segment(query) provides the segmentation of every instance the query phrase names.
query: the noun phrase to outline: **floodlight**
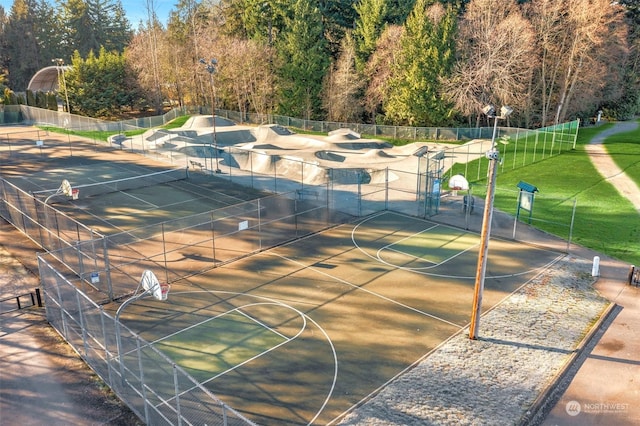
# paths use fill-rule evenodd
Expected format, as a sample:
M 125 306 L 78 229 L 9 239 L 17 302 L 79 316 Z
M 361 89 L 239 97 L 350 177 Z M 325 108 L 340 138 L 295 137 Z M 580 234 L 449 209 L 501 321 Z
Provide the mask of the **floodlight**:
M 482 108 L 482 112 L 486 115 L 491 117 L 495 115 L 495 109 L 493 105 L 486 105 L 486 106 Z
M 507 106 L 502 106 L 500 111 L 501 113 L 501 117 L 504 118 L 505 118 L 512 114 L 513 110 L 511 107 Z
M 200 58 L 199 62 L 203 64 L 207 63 L 206 62 L 204 58 Z

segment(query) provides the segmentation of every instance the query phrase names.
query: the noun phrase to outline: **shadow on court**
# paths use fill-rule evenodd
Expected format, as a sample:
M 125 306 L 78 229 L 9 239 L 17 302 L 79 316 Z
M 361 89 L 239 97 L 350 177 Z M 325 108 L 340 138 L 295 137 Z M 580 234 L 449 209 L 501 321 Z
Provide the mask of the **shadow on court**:
M 131 308 L 123 322 L 163 351 L 224 401 L 259 424 L 329 424 L 418 362 L 449 337 L 463 330 L 468 323 L 471 311 L 479 235 L 390 212 L 385 212 L 351 224 L 344 225 L 223 266 L 173 284 L 170 300 L 161 306 L 150 300 Z M 509 241 L 491 240 L 483 305 L 485 312 L 554 262 L 560 255 L 555 252 Z

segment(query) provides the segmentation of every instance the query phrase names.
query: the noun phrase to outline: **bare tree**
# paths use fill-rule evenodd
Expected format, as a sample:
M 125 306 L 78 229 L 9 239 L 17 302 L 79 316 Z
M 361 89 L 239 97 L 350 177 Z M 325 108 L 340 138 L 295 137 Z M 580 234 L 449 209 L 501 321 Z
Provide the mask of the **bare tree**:
M 327 119 L 331 121 L 351 122 L 358 121 L 361 119 L 363 109 L 359 97 L 363 86 L 362 77 L 356 72 L 356 57 L 355 44 L 350 34 L 348 32 L 343 39 L 341 45 L 341 51 L 336 61 L 332 64 L 325 80 L 325 84 L 323 103 L 324 108 L 327 113 Z
M 626 57 L 625 26 L 623 20 L 622 8 L 609 0 L 535 0 L 527 7 L 527 14 L 535 29 L 540 57 L 540 66 L 535 75 L 535 86 L 540 98 L 541 124 L 545 125 L 550 121 L 557 123 L 565 120 L 567 116 L 580 110 L 587 109 L 594 99 L 602 100 L 602 91 L 619 73 L 611 67 L 612 63 L 620 69 Z
M 274 104 L 273 96 L 275 80 L 271 64 L 274 55 L 267 41 L 250 40 L 231 37 L 221 37 L 218 41 L 221 57 L 221 63 L 219 79 L 220 89 L 220 95 L 226 97 L 226 104 L 233 109 L 237 108 L 240 112 L 244 114 L 251 110 L 261 114 L 267 114 L 271 112 Z
M 364 107 L 366 112 L 370 114 L 374 122 L 376 116 L 388 94 L 388 81 L 392 72 L 392 66 L 400 49 L 400 41 L 403 30 L 402 26 L 394 25 L 390 25 L 385 28 L 376 45 L 376 49 L 370 57 L 365 70 L 365 75 L 368 85 L 366 89 Z
M 160 81 L 159 50 L 158 36 L 162 30 L 159 23 L 155 9 L 156 9 L 155 2 L 154 0 L 146 0 L 147 21 L 148 35 L 148 45 L 151 55 L 150 55 L 154 89 L 153 104 L 157 112 L 161 114 L 163 105 L 162 104 L 163 99 Z
M 530 23 L 523 17 L 515 0 L 471 0 L 461 23 L 457 45 L 458 61 L 450 78 L 446 79 L 443 85 L 445 93 L 463 115 L 480 117 L 479 112 L 483 105 L 490 103 L 501 105 L 509 105 L 520 111 L 527 105 L 527 86 L 536 63 L 534 47 L 534 33 Z

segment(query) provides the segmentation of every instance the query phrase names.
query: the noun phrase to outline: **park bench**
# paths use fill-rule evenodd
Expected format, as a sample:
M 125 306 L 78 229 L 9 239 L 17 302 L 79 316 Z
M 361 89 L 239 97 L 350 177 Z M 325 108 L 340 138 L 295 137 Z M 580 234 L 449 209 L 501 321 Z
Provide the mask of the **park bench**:
M 203 170 L 204 166 L 201 162 L 196 161 L 192 160 L 190 160 L 190 165 L 191 163 L 192 168 L 196 168 L 197 167 L 201 170 Z

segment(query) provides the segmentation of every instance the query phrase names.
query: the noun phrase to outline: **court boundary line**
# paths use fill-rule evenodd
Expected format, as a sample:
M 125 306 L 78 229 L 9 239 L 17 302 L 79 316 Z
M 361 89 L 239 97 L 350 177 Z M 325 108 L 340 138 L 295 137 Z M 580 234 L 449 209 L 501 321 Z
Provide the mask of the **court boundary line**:
M 417 360 L 384 383 L 375 389 L 362 399 L 328 423 L 327 425 L 333 425 L 336 421 L 341 420 L 355 409 L 368 401 L 374 396 L 410 370 L 416 367 L 444 345 L 461 334 L 469 330 L 470 320 L 465 326 L 440 343 Z M 508 299 L 529 285 L 545 271 L 553 265 L 557 263 L 563 258 L 567 257 L 570 255 L 560 253 L 553 261 L 548 263 L 545 269 L 540 271 L 534 276 L 508 294 L 491 307 L 481 314 L 480 320 L 503 304 Z
M 280 254 L 273 252 L 269 252 L 268 254 L 285 260 L 302 267 L 302 268 L 311 270 L 319 274 L 327 277 L 335 281 L 351 287 L 354 289 L 363 291 L 373 296 L 414 312 L 433 319 L 447 324 L 459 329 L 459 325 L 437 316 L 410 306 L 357 285 L 338 277 L 337 277 L 313 267 L 313 264 L 307 265 L 301 262 Z
M 277 305 L 291 310 L 295 312 L 304 319 L 304 325 L 295 336 L 284 341 L 266 351 L 252 357 L 233 367 L 202 382 L 197 380 L 185 371 L 195 382 L 201 385 L 205 385 L 214 380 L 222 375 L 234 370 L 298 338 L 303 331 L 307 328 L 307 321 L 313 323 L 324 336 L 331 349 L 331 353 L 333 357 L 334 371 L 329 391 L 324 401 L 314 416 L 306 425 L 311 426 L 324 410 L 329 402 L 335 390 L 338 377 L 339 363 L 337 353 L 332 340 L 324 328 L 315 320 L 305 313 L 294 307 L 279 300 L 263 296 L 247 293 L 232 292 L 219 290 L 200 290 L 198 291 L 187 291 L 175 292 L 172 294 L 187 294 L 194 293 L 223 294 L 253 298 L 263 300 L 266 302 L 249 304 L 242 306 L 262 305 Z M 235 308 L 226 312 L 207 319 L 158 339 L 148 342 L 148 345 L 154 347 L 154 344 L 186 330 L 193 328 L 206 322 L 219 317 L 240 308 Z M 168 402 L 174 400 L 175 396 L 166 400 L 158 396 L 161 402 L 158 405 L 162 404 L 168 406 Z M 195 389 L 195 386 L 181 392 L 177 397 L 179 397 Z M 155 350 L 160 350 L 164 355 L 164 351 L 157 348 Z
M 413 220 L 424 220 L 430 223 L 434 223 L 438 227 L 460 230 L 461 229 L 452 226 L 429 221 L 409 216 L 393 211 L 383 211 L 365 218 L 354 225 L 351 235 L 354 246 L 366 256 L 388 266 L 404 270 L 418 274 L 443 278 L 460 279 L 468 280 L 477 278 L 474 276 L 464 276 L 439 274 L 421 271 L 422 268 L 409 268 L 392 264 L 378 257 L 372 256 L 359 246 L 355 238 L 356 231 L 362 224 L 385 214 L 394 214 L 403 217 L 411 218 Z M 539 267 L 511 274 L 495 275 L 487 275 L 485 279 L 492 279 L 509 278 L 528 274 L 543 270 L 555 262 L 555 260 L 553 260 Z M 492 236 L 491 239 L 497 241 L 519 243 L 529 247 L 533 247 L 524 243 L 516 240 L 512 241 L 498 237 Z M 441 263 L 442 264 L 466 252 L 474 247 L 474 245 L 465 250 L 460 252 L 455 256 L 450 257 L 446 261 Z M 538 247 L 535 247 L 536 250 L 543 251 L 548 253 L 557 254 L 556 251 Z M 473 234 L 478 234 L 467 230 L 463 232 Z M 440 264 L 426 268 L 430 269 Z M 408 256 L 411 257 L 408 253 L 404 253 Z
M 444 227 L 439 224 L 432 222 L 433 226 L 424 229 L 409 236 L 403 238 L 396 242 L 384 246 L 377 251 L 376 256 L 377 260 L 389 266 L 406 269 L 412 271 L 435 268 L 461 255 L 475 247 L 479 246 L 479 243 L 471 245 L 470 247 L 438 263 L 429 261 L 394 248 L 389 248 L 392 246 L 418 235 L 439 227 Z M 399 266 L 386 261 L 381 258 L 380 253 L 385 249 L 417 259 L 418 259 L 434 264 L 431 266 L 416 268 L 408 268 Z M 365 254 L 369 255 L 360 248 L 356 242 L 354 235 L 356 227 L 364 222 L 360 222 L 352 231 L 352 240 L 355 246 Z

